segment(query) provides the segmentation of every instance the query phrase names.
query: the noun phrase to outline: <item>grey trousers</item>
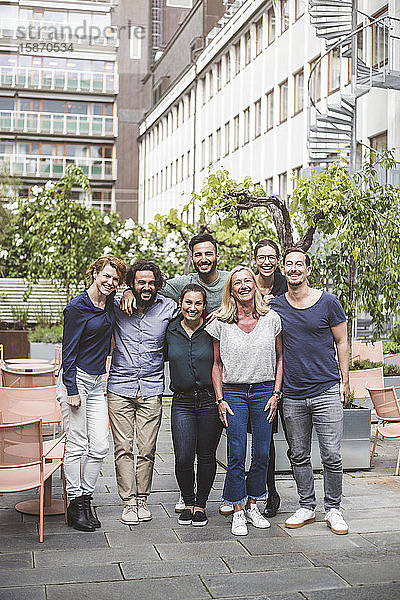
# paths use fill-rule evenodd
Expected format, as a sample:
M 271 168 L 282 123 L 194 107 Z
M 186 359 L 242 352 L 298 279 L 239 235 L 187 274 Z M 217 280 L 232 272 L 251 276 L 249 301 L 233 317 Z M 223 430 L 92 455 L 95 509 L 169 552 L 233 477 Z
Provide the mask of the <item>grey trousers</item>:
M 341 443 L 343 431 L 343 411 L 338 383 L 320 395 L 312 398 L 293 398 L 283 397 L 283 411 L 291 453 L 290 456 L 299 497 L 300 506 L 309 509 L 314 509 L 316 505 L 313 471 L 311 461 L 311 440 L 313 426 L 317 435 L 321 459 L 324 469 L 324 504 L 326 512 L 333 507 L 339 509 L 342 495 L 342 478 L 343 474 L 341 454 Z
M 162 415 L 162 395 L 143 398 L 139 389 L 136 398 L 127 398 L 108 391 L 107 393 L 109 417 L 114 443 L 114 453 L 117 483 L 119 495 L 125 504 L 133 503 L 138 496 L 146 497 L 150 494 L 153 474 L 156 443 Z M 135 465 L 133 446 L 135 435 L 138 452 Z

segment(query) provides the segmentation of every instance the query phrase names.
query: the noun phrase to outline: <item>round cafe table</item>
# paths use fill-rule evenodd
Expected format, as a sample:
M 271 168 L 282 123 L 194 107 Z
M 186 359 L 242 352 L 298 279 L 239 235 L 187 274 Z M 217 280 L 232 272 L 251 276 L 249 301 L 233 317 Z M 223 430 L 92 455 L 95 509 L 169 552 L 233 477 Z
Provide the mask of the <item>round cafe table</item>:
M 34 363 L 47 364 L 51 364 L 51 361 L 47 359 L 31 358 L 9 358 L 4 360 L 6 361 L 4 362 L 15 364 L 29 364 Z
M 37 362 L 11 363 L 8 361 L 6 361 L 6 368 L 11 371 L 25 371 L 29 372 L 36 371 L 45 371 L 54 369 L 54 365 L 49 362 L 44 363 L 42 362 Z

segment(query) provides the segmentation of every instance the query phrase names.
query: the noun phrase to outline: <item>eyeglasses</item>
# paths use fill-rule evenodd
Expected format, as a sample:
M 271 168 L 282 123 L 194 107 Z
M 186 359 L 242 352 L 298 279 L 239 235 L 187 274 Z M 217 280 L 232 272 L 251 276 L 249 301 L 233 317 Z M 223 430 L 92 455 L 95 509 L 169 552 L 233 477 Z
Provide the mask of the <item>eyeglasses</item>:
M 257 262 L 262 263 L 268 260 L 268 262 L 274 262 L 277 260 L 277 256 L 275 255 L 259 255 L 255 258 Z

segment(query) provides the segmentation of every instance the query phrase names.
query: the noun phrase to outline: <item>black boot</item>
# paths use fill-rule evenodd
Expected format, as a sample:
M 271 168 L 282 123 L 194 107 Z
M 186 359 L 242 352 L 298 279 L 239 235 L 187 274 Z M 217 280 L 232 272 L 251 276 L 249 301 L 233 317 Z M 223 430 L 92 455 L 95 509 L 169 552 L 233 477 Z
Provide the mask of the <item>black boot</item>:
M 88 521 L 92 526 L 96 528 L 100 528 L 101 527 L 101 523 L 93 513 L 91 507 L 92 496 L 88 494 L 86 495 L 82 495 L 83 503 L 84 508 L 86 517 Z
M 279 495 L 276 491 L 268 495 L 267 501 L 265 507 L 264 514 L 265 516 L 270 518 L 275 516 L 279 508 L 280 504 L 280 497 Z
M 84 497 L 80 496 L 71 500 L 68 507 L 67 512 L 67 518 L 68 526 L 72 527 L 77 530 L 90 532 L 95 531 L 95 528 L 87 519 L 84 507 L 83 498 Z

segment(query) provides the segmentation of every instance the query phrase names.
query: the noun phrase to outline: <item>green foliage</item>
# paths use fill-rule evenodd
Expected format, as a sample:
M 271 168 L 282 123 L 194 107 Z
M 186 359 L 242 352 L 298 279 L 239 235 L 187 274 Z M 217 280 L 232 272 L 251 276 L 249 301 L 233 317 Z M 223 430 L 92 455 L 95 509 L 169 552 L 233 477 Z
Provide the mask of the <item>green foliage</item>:
M 39 325 L 29 332 L 28 336 L 29 342 L 54 343 L 62 343 L 63 327 L 61 323 L 57 325 Z
M 400 353 L 400 343 L 394 342 L 388 341 L 390 342 L 383 342 L 383 350 L 384 354 L 388 355 L 391 354 L 395 354 Z
M 350 365 L 350 370 L 366 370 L 379 367 L 383 367 L 384 376 L 389 376 L 400 375 L 400 367 L 396 365 L 391 364 L 387 364 L 380 362 L 373 362 L 368 359 L 361 361 L 354 361 L 352 365 Z
M 399 345 L 400 345 L 400 322 L 397 322 L 392 325 L 390 332 L 390 338 L 391 340 Z
M 363 400 L 360 402 L 355 403 L 355 394 L 352 390 L 345 400 L 343 402 L 343 408 L 346 409 L 355 409 L 362 408 L 363 404 L 364 404 L 365 400 Z
M 11 311 L 12 317 L 14 322 L 19 322 L 23 323 L 26 328 L 26 326 L 29 320 L 29 307 L 25 305 L 16 305 L 18 306 L 13 306 L 11 307 Z
M 400 375 L 400 368 L 398 365 L 390 364 L 385 364 L 384 367 L 384 376 L 395 376 Z

